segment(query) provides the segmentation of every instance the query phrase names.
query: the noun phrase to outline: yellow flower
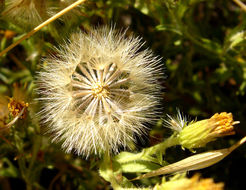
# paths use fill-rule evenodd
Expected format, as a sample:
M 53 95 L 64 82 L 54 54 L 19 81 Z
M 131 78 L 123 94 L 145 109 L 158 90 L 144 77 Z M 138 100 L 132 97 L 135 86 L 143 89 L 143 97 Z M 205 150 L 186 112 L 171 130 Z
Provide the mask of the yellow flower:
M 194 121 L 188 122 L 186 117 L 181 114 L 179 110 L 178 109 L 178 113 L 176 117 L 172 117 L 168 115 L 168 119 L 164 120 L 165 126 L 174 130 L 177 131 L 177 137 L 179 138 L 180 144 L 181 145 L 186 148 L 190 149 L 202 147 L 206 145 L 207 143 L 215 140 L 219 137 L 221 137 L 235 134 L 234 127 L 234 125 L 239 123 L 239 121 L 234 121 L 233 118 L 232 114 L 230 113 L 223 112 L 219 114 L 217 113 L 213 115 L 210 119 L 207 119 L 199 121 Z
M 19 117 L 21 118 L 25 118 L 27 114 L 27 109 L 26 109 L 29 105 L 29 104 L 23 101 L 19 101 L 12 98 L 9 99 L 8 107 L 10 114 L 14 117 L 18 116 L 23 109 L 24 109 L 23 114 Z
M 1 127 L 0 131 L 2 131 L 8 129 L 16 123 L 18 119 L 22 119 L 26 118 L 27 114 L 27 109 L 29 105 L 30 104 L 26 102 L 26 95 L 23 89 L 16 83 L 14 83 L 13 88 L 13 93 L 11 98 L 8 97 L 0 96 L 0 127 Z M 10 122 L 8 123 L 6 122 L 10 119 L 10 115 L 12 117 Z
M 166 181 L 164 177 L 163 180 L 161 184 L 157 184 L 153 189 L 154 190 L 222 190 L 224 186 L 224 184 L 222 183 L 215 183 L 212 178 L 202 179 L 201 179 L 199 174 L 194 175 L 192 178 L 187 178 L 181 175 L 178 174 L 172 178 L 171 179 L 170 181 Z
M 13 95 L 10 99 L 9 97 L 8 108 L 9 112 L 12 117 L 17 117 L 23 109 L 23 112 L 20 117 L 21 119 L 26 118 L 27 114 L 27 108 L 29 107 L 29 103 L 27 101 L 27 96 L 25 92 L 25 86 L 23 87 L 16 83 L 14 83 L 13 86 Z
M 219 137 L 227 136 L 228 135 L 232 135 L 235 133 L 233 124 L 234 125 L 239 123 L 238 121 L 234 121 L 231 113 L 221 112 L 223 113 L 218 114 L 218 113 L 214 114 L 210 119 L 207 119 L 199 121 L 192 122 L 186 126 L 180 131 L 179 136 L 180 144 L 184 147 L 189 149 L 202 147 L 206 145 L 207 143 L 215 140 Z
M 82 154 L 86 156 L 92 153 L 98 154 L 102 152 L 117 152 L 120 147 L 124 148 L 128 147 L 130 141 L 134 141 L 134 134 L 139 136 L 144 133 L 146 126 L 142 123 L 149 122 L 156 117 L 155 106 L 158 105 L 160 98 L 159 94 L 160 88 L 158 81 L 162 73 L 160 67 L 160 59 L 153 56 L 151 50 L 139 51 L 143 44 L 139 38 L 129 37 L 125 37 L 125 33 L 118 32 L 107 27 L 92 30 L 89 34 L 81 33 L 75 34 L 63 49 L 59 50 L 58 54 L 54 57 L 46 60 L 47 64 L 40 73 L 37 82 L 39 87 L 38 90 L 41 96 L 40 100 L 43 102 L 43 107 L 40 113 L 43 122 L 48 124 L 48 131 L 54 134 L 54 140 L 63 141 L 62 147 L 68 152 L 74 151 L 78 154 Z

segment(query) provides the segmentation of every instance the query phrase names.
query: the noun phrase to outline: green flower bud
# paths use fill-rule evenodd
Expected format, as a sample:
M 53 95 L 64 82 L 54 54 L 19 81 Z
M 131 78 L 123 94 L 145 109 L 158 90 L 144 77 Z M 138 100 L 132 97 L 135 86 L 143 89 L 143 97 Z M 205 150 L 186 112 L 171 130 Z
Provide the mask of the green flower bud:
M 240 122 L 238 121 L 234 121 L 231 113 L 221 112 L 223 113 L 217 114 L 219 113 L 214 114 L 210 119 L 201 120 L 201 121 L 192 122 L 184 127 L 180 132 L 179 135 L 180 144 L 184 147 L 190 149 L 196 148 L 203 147 L 208 143 L 215 140 L 219 137 L 230 135 L 232 135 L 235 133 L 233 125 L 237 124 Z

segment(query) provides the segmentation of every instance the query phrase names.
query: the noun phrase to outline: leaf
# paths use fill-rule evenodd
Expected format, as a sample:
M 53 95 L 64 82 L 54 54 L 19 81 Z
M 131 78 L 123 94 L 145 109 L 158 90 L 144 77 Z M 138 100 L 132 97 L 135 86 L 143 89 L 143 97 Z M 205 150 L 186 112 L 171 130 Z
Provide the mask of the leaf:
M 135 155 L 135 153 L 125 152 L 121 152 L 121 153 L 114 157 L 114 161 L 115 161 L 121 164 L 129 162 L 138 161 L 143 161 L 156 162 L 156 160 L 151 157 L 147 155 L 145 155 L 145 152 L 140 153 L 136 153 Z
M 182 35 L 182 32 L 181 31 L 176 28 L 178 27 L 176 27 L 171 24 L 166 24 L 164 25 L 160 25 L 156 26 L 156 29 L 159 31 L 170 31 L 175 33 L 179 35 Z
M 239 25 L 229 31 L 225 38 L 224 43 L 224 51 L 227 51 L 233 49 L 244 41 L 245 41 L 246 37 L 246 33 L 245 29 L 246 25 L 246 21 L 244 19 L 242 23 L 242 24 Z
M 137 10 L 138 9 L 144 14 L 148 15 L 149 13 L 149 11 L 146 1 L 142 0 L 136 0 L 134 6 Z
M 9 177 L 13 177 L 15 178 L 19 176 L 19 174 L 18 170 L 7 158 L 3 158 L 1 162 L 2 162 L 1 165 L 0 176 Z
M 202 43 L 205 49 L 207 49 L 213 51 L 219 55 L 220 53 L 221 55 L 222 49 L 222 48 L 220 44 L 216 42 L 206 38 L 201 38 Z
M 123 173 L 133 173 L 146 172 L 150 172 L 159 168 L 160 166 L 154 163 L 146 161 L 134 161 L 136 162 L 131 162 L 125 163 L 120 165 L 120 167 Z
M 246 40 L 246 31 L 242 31 L 238 32 L 232 36 L 230 37 L 229 41 L 231 42 L 229 48 L 231 49 L 233 48 L 243 41 Z

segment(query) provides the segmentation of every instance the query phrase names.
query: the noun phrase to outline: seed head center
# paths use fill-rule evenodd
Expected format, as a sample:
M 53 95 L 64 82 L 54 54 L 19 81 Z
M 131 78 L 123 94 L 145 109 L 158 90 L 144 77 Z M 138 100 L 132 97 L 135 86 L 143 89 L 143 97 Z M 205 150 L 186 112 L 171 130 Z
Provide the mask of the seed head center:
M 92 90 L 94 98 L 95 97 L 100 98 L 104 97 L 105 98 L 109 96 L 109 87 L 105 84 L 104 83 L 99 81 L 100 82 L 97 82 L 93 85 L 91 90 Z

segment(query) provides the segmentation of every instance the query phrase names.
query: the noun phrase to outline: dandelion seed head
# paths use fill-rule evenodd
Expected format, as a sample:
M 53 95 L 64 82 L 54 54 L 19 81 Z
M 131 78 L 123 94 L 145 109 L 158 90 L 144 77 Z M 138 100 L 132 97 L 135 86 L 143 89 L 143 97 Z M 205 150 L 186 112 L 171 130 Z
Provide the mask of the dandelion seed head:
M 127 148 L 130 141 L 135 141 L 133 137 L 134 134 L 141 136 L 147 127 L 143 124 L 156 118 L 157 113 L 156 108 L 160 101 L 160 88 L 159 80 L 162 74 L 159 58 L 154 56 L 150 50 L 140 51 L 140 49 L 143 44 L 140 38 L 129 37 L 125 37 L 125 32 L 118 32 L 112 28 L 102 27 L 103 28 L 93 29 L 89 34 L 81 33 L 75 33 L 63 48 L 58 49 L 58 53 L 54 56 L 45 60 L 47 64 L 39 74 L 37 82 L 38 86 L 38 93 L 41 95 L 39 99 L 44 104 L 40 113 L 43 122 L 48 125 L 48 131 L 54 134 L 53 141 L 63 141 L 62 147 L 68 152 L 74 151 L 78 154 L 88 156 L 93 153 L 98 154 L 105 152 L 118 152 L 120 147 Z
M 22 27 L 34 27 L 41 23 L 48 16 L 46 11 L 47 7 L 47 5 L 46 1 L 42 0 L 6 0 L 6 6 L 3 12 L 2 11 L 2 16 L 6 19 Z

